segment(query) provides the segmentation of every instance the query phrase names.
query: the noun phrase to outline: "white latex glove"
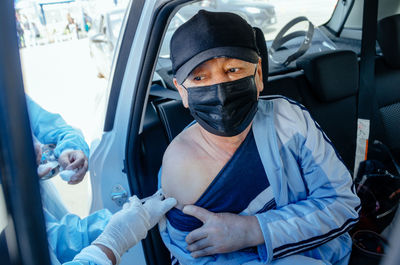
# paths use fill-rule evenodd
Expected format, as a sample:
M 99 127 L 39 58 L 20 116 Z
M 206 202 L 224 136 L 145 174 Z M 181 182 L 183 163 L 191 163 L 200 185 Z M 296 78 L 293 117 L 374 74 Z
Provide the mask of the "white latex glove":
M 174 207 L 177 203 L 176 199 L 172 198 L 168 198 L 164 200 L 164 196 L 162 191 L 160 188 L 155 194 L 147 198 L 141 200 L 145 200 L 145 202 L 143 206 L 150 216 L 149 222 L 151 228 L 155 226 L 164 216 L 168 211 Z
M 147 200 L 144 205 L 135 195 L 129 199 L 129 202 L 125 203 L 122 210 L 113 215 L 102 233 L 92 244 L 100 244 L 110 249 L 114 253 L 116 260 L 116 264 L 118 264 L 122 255 L 129 249 L 146 237 L 148 229 L 149 230 L 156 225 L 159 221 L 171 208 L 175 206 L 177 202 L 174 198 L 170 198 L 163 200 L 163 196 L 153 196 Z

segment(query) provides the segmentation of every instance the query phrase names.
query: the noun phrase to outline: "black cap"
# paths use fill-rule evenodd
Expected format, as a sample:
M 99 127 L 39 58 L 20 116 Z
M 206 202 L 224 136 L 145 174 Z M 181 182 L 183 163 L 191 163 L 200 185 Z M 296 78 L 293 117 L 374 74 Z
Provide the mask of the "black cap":
M 182 84 L 189 74 L 198 66 L 202 63 L 213 58 L 222 57 L 227 57 L 234 58 L 253 63 L 257 63 L 259 58 L 256 44 L 255 35 L 252 26 L 248 24 L 245 20 L 236 14 L 224 12 L 211 12 L 204 10 L 200 10 L 197 14 L 178 28 L 172 36 L 170 46 L 172 66 L 177 83 Z

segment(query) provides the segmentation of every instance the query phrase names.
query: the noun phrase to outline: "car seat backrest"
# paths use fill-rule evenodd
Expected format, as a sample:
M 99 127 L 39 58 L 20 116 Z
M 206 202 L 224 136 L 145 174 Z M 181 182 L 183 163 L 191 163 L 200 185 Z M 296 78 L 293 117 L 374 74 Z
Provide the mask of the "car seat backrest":
M 311 85 L 311 88 L 317 97 L 319 101 L 328 103 L 337 101 L 344 98 L 355 95 L 358 89 L 358 70 L 357 57 L 355 53 L 351 51 L 326 51 L 328 52 L 317 53 L 307 56 L 297 62 L 297 65 L 304 70 L 304 74 Z
M 164 101 L 154 105 L 155 106 L 160 116 L 161 121 L 166 132 L 169 142 L 171 142 L 188 124 L 194 120 L 190 113 L 190 111 L 184 107 L 181 100 L 173 100 L 171 101 Z
M 294 73 L 287 74 L 283 76 L 270 77 L 268 81 L 268 86 L 262 91 L 261 96 L 272 95 L 281 95 L 296 101 L 303 104 L 303 98 L 299 91 L 298 78 L 304 74 L 296 72 Z
M 398 135 L 400 131 L 400 15 L 395 15 L 383 19 L 378 22 L 378 26 L 377 39 L 380 45 L 384 57 L 376 59 L 375 72 L 376 76 L 375 81 L 375 91 L 378 108 L 378 117 L 380 118 L 383 129 L 383 141 L 388 146 L 397 154 L 398 158 L 400 158 L 400 138 Z
M 302 68 L 304 72 L 305 78 L 298 77 L 298 86 L 303 99 L 303 103 L 308 109 L 315 120 L 316 120 L 332 142 L 348 169 L 353 169 L 356 143 L 357 115 L 357 102 L 358 80 L 359 77 L 357 55 L 351 51 L 329 51 L 308 55 L 297 62 L 298 66 Z
M 393 68 L 400 68 L 400 14 L 396 15 L 390 16 L 383 19 L 378 22 L 377 35 L 377 39 L 381 48 L 386 63 Z

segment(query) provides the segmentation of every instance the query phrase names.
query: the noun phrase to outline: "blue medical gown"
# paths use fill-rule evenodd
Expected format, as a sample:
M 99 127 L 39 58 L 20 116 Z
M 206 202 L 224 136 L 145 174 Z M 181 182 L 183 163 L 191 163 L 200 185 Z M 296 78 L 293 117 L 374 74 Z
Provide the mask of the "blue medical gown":
M 45 220 L 50 253 L 52 264 L 58 265 L 72 260 L 81 250 L 89 245 L 103 231 L 111 216 L 111 213 L 105 209 L 96 212 L 83 219 L 73 214 L 69 213 L 62 202 L 56 189 L 50 181 L 44 181 L 40 183 L 41 189 Z M 60 115 L 51 113 L 43 109 L 28 96 L 26 98 L 31 125 L 33 135 L 42 143 L 47 144 L 56 144 L 55 152 L 56 158 L 66 149 L 82 150 L 88 158 L 89 156 L 89 148 L 81 132 L 66 123 Z M 80 262 L 71 262 L 68 264 L 84 264 Z M 90 262 L 85 263 L 90 265 Z
M 48 211 L 44 209 L 45 220 L 51 260 L 53 265 L 58 265 L 66 263 L 70 265 L 75 264 L 93 264 L 92 262 L 72 261 L 75 256 L 84 248 L 88 246 L 101 234 L 112 215 L 107 209 L 100 210 L 83 219 L 73 214 L 67 214 L 60 220 L 55 217 Z
M 28 96 L 26 98 L 32 131 L 35 136 L 41 143 L 48 144 L 57 144 L 54 152 L 57 158 L 65 149 L 82 150 L 86 156 L 89 157 L 89 148 L 81 132 L 77 129 L 67 124 L 62 117 L 58 114 L 51 113 L 43 109 Z

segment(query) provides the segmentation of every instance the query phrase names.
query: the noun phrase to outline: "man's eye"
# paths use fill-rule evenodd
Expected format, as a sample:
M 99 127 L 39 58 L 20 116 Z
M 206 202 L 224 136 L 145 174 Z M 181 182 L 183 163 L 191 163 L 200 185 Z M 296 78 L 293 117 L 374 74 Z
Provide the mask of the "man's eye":
M 201 81 L 202 79 L 202 77 L 200 76 L 196 76 L 192 79 L 195 81 Z
M 236 72 L 240 69 L 236 68 L 231 68 L 227 70 L 229 71 L 227 72 L 234 73 Z

